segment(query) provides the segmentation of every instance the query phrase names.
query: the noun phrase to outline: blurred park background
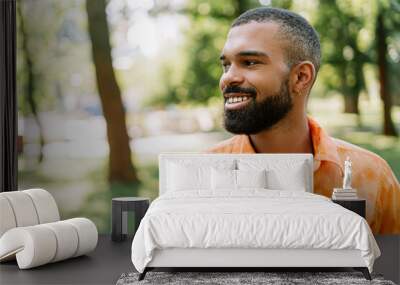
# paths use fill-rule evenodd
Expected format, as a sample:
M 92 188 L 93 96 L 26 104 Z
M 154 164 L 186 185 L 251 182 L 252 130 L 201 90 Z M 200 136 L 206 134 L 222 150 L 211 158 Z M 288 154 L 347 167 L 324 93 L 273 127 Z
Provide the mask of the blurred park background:
M 400 0 L 339 0 L 335 1 L 315 0 L 227 0 L 221 1 L 182 0 L 17 0 L 17 85 L 19 112 L 19 189 L 39 187 L 46 189 L 53 194 L 59 206 L 62 217 L 85 216 L 93 220 L 101 232 L 109 232 L 111 198 L 118 196 L 145 196 L 154 199 L 158 193 L 158 153 L 174 151 L 202 151 L 231 135 L 222 128 L 222 97 L 218 89 L 218 81 L 222 71 L 219 58 L 231 22 L 244 11 L 253 7 L 266 6 L 286 8 L 303 15 L 317 30 L 321 38 L 323 63 L 309 101 L 309 113 L 331 134 L 377 153 L 387 160 L 399 179 L 400 171 Z

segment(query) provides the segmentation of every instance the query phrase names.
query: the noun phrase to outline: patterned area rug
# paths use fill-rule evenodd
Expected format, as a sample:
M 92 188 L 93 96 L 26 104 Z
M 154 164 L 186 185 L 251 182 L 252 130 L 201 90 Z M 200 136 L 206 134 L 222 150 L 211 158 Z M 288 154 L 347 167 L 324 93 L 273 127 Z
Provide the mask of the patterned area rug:
M 139 273 L 132 273 L 122 274 L 116 284 L 118 285 L 149 284 L 155 284 L 159 285 L 168 284 L 176 285 L 193 284 L 233 285 L 253 284 L 289 285 L 306 284 L 342 285 L 351 284 L 376 284 L 395 285 L 394 282 L 383 279 L 382 275 L 371 275 L 373 280 L 369 281 L 365 279 L 361 272 L 155 272 L 149 271 L 144 280 L 138 281 Z

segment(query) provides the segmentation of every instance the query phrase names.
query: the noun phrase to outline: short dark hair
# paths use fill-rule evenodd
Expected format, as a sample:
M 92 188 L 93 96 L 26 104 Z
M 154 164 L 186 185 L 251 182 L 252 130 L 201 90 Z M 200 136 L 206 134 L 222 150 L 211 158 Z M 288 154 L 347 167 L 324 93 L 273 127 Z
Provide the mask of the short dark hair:
M 274 22 L 278 23 L 282 32 L 279 38 L 286 41 L 287 45 L 285 48 L 285 55 L 288 65 L 291 66 L 301 61 L 308 60 L 312 62 L 317 73 L 320 66 L 321 56 L 320 43 L 318 34 L 312 26 L 302 16 L 287 10 L 277 8 L 263 7 L 259 7 L 245 12 L 235 19 L 231 27 L 242 25 L 253 21 L 261 23 L 266 22 Z

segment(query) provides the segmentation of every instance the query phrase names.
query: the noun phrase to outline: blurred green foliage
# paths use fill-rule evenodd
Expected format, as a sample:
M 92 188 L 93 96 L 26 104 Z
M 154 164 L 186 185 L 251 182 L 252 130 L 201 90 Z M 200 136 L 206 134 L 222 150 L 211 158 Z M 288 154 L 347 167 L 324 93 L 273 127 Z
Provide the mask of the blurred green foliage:
M 187 44 L 183 52 L 187 62 L 182 80 L 171 83 L 169 79 L 170 75 L 165 77 L 166 89 L 158 101 L 165 104 L 176 103 L 185 103 L 204 104 L 221 95 L 217 85 L 222 72 L 219 61 L 219 55 L 223 47 L 231 22 L 245 10 L 260 6 L 262 2 L 270 2 L 270 6 L 289 9 L 306 17 L 319 33 L 322 46 L 322 68 L 319 75 L 320 82 L 313 92 L 316 96 L 334 93 L 342 94 L 345 101 L 345 112 L 354 113 L 359 113 L 358 99 L 361 94 L 369 95 L 371 79 L 378 80 L 376 52 L 376 20 L 379 10 L 385 14 L 385 27 L 388 33 L 388 58 L 390 81 L 390 91 L 396 104 L 400 102 L 400 81 L 398 77 L 400 56 L 400 6 L 398 0 L 380 0 L 358 1 L 348 0 L 307 2 L 286 0 L 264 1 L 237 0 L 223 1 L 206 1 L 196 0 L 189 1 L 184 12 L 190 16 L 191 24 L 187 29 Z M 171 72 L 169 68 L 167 74 Z
M 220 95 L 218 85 L 220 75 L 222 71 L 219 59 L 220 54 L 226 38 L 231 22 L 242 13 L 248 9 L 259 6 L 258 1 L 249 0 L 209 1 L 199 0 L 189 1 L 184 13 L 189 16 L 192 24 L 186 29 L 187 41 L 185 48 L 187 63 L 184 76 L 181 82 L 177 82 L 169 85 L 163 98 L 165 104 L 172 103 L 191 103 L 202 104 L 207 103 L 209 99 Z
M 134 67 L 127 71 L 116 70 L 122 91 L 139 89 L 148 108 L 163 107 L 169 104 L 212 104 L 221 97 L 218 85 L 222 71 L 219 59 L 230 25 L 234 19 L 246 10 L 264 5 L 289 9 L 302 15 L 319 31 L 322 47 L 322 67 L 311 96 L 329 96 L 333 93 L 341 94 L 344 99 L 346 112 L 359 113 L 358 98 L 376 92 L 379 82 L 376 49 L 376 20 L 378 13 L 383 13 L 388 47 L 387 57 L 389 81 L 389 88 L 394 104 L 400 104 L 400 20 L 400 0 L 369 0 L 365 1 L 347 0 L 328 1 L 320 0 L 311 1 L 289 0 L 231 0 L 221 1 L 199 0 L 187 0 L 182 7 L 175 7 L 167 1 L 156 1 L 147 14 L 157 17 L 163 14 L 180 14 L 188 18 L 188 24 L 183 27 L 185 43 L 179 52 L 168 50 L 168 55 L 157 58 L 148 58 L 136 56 Z M 33 62 L 35 86 L 34 97 L 39 111 L 55 109 L 64 111 L 70 102 L 81 100 L 77 98 L 97 94 L 90 57 L 90 44 L 86 28 L 86 18 L 84 14 L 84 0 L 70 1 L 60 1 L 42 0 L 37 2 L 25 0 L 19 0 L 27 26 L 28 38 L 26 37 Z M 19 109 L 25 115 L 31 113 L 25 99 L 26 77 L 25 55 L 18 44 L 18 89 Z M 114 32 L 135 19 L 127 12 L 133 4 L 123 1 L 109 1 L 110 6 L 114 2 L 122 3 L 120 12 L 125 15 L 125 22 L 112 20 L 109 24 Z M 92 105 L 93 99 L 82 99 Z M 33 21 L 40 16 L 41 22 Z M 19 43 L 22 34 L 18 31 Z M 44 7 L 48 13 L 42 14 Z
M 399 31 L 400 17 L 400 11 L 396 1 L 341 1 L 319 1 L 314 26 L 319 31 L 322 47 L 322 61 L 324 65 L 320 77 L 324 83 L 325 91 L 337 91 L 345 97 L 345 111 L 351 113 L 359 113 L 358 98 L 361 92 L 367 93 L 365 70 L 366 65 L 374 66 L 376 78 L 377 57 L 376 48 L 377 19 L 379 12 L 383 13 L 385 18 L 384 25 L 388 35 L 389 51 L 388 62 L 390 70 L 395 70 L 399 68 L 399 58 L 400 48 L 399 43 L 400 35 Z M 396 92 L 399 81 L 395 73 L 389 71 L 390 79 L 390 90 L 393 96 L 399 96 Z
M 352 7 L 351 2 L 339 1 L 320 1 L 317 9 L 315 25 L 316 30 L 319 31 L 322 49 L 322 61 L 326 68 L 330 68 L 329 77 L 326 73 L 321 76 L 328 90 L 334 90 L 344 95 L 346 99 L 345 110 L 352 113 L 359 113 L 358 106 L 358 97 L 361 91 L 365 91 L 365 80 L 363 72 L 363 65 L 367 62 L 372 62 L 370 55 L 372 41 L 372 27 L 367 25 L 367 19 L 371 17 L 373 6 L 361 7 Z
M 38 111 L 47 111 L 57 108 L 64 112 L 64 101 L 68 100 L 66 96 L 91 93 L 95 92 L 96 88 L 91 68 L 81 68 L 82 64 L 90 65 L 90 50 L 88 44 L 88 37 L 86 29 L 86 19 L 81 15 L 85 13 L 84 1 L 60 1 L 44 0 L 40 1 L 24 0 L 17 0 L 17 8 L 22 13 L 17 13 L 17 89 L 18 109 L 24 116 L 32 113 L 32 107 L 28 103 L 27 96 L 31 92 Z M 34 86 L 34 90 L 28 90 L 28 67 L 26 62 L 28 58 L 32 61 L 32 67 Z M 24 22 L 25 31 L 21 31 L 21 17 Z M 23 47 L 23 41 L 27 43 L 27 51 Z

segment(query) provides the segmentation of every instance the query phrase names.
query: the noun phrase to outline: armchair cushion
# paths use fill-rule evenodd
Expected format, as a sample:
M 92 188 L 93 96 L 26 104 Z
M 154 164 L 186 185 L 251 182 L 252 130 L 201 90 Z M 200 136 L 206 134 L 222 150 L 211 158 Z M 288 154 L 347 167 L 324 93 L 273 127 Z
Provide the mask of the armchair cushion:
M 5 192 L 0 193 L 0 212 L 2 217 L 0 225 L 0 237 L 8 230 L 15 227 L 31 226 L 33 225 L 51 222 L 59 221 L 60 219 L 58 208 L 54 199 L 48 191 L 41 189 L 28 189 L 30 190 Z
M 20 227 L 14 228 L 6 232 L 0 239 L 0 261 L 16 258 L 20 269 L 26 269 L 82 255 L 91 251 L 96 247 L 98 238 L 96 226 L 89 220 L 85 218 L 75 218 L 73 219 L 51 223 L 25 227 Z
M 0 193 L 0 262 L 8 260 L 16 259 L 21 270 L 82 255 L 91 251 L 96 247 L 98 238 L 97 228 L 93 222 L 85 218 L 77 218 L 61 221 L 56 202 L 50 193 L 42 189 L 30 189 L 30 190 L 6 192 Z

